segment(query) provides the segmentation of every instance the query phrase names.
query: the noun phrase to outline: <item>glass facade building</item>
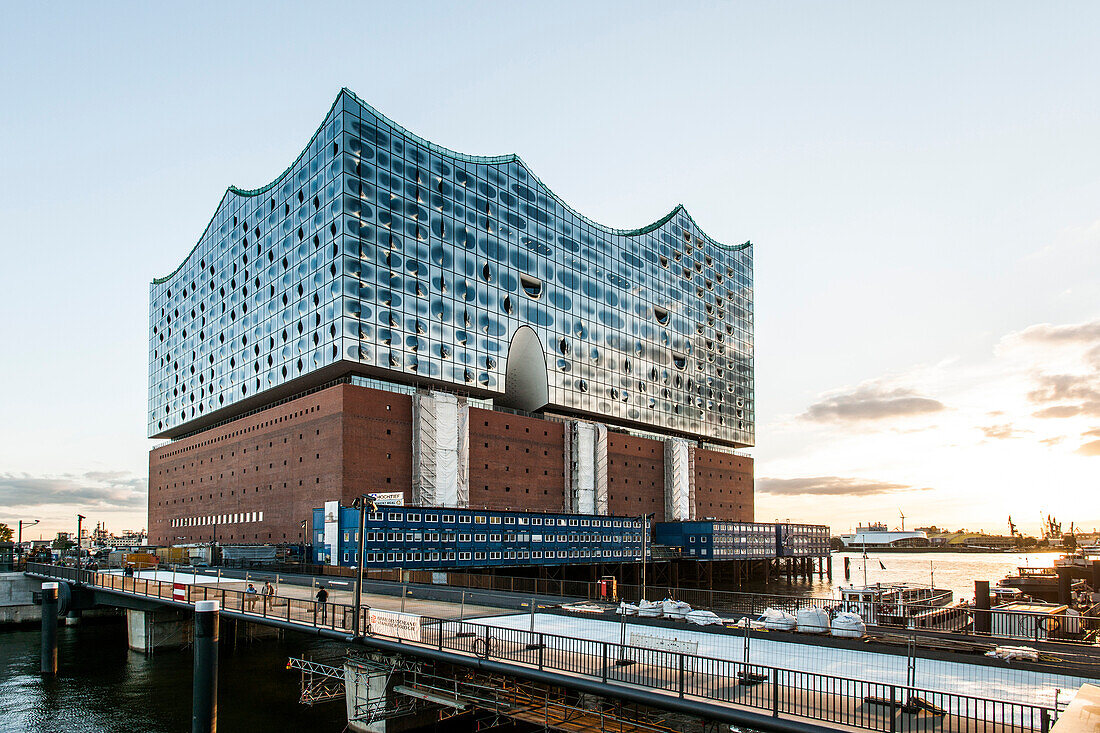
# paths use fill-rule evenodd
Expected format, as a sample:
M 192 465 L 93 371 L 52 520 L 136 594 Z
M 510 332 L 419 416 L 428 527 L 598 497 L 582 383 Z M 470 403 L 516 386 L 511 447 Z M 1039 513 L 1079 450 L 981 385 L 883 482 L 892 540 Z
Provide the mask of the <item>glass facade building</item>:
M 754 444 L 752 244 L 728 246 L 708 238 L 681 206 L 651 225 L 635 230 L 610 229 L 581 216 L 555 196 L 517 156 L 477 157 L 456 153 L 415 136 L 343 89 L 306 149 L 276 181 L 256 190 L 228 189 L 198 243 L 176 271 L 153 282 L 150 289 L 148 435 L 176 438 L 347 374 L 466 393 L 507 407 L 594 416 L 609 423 L 740 447 Z

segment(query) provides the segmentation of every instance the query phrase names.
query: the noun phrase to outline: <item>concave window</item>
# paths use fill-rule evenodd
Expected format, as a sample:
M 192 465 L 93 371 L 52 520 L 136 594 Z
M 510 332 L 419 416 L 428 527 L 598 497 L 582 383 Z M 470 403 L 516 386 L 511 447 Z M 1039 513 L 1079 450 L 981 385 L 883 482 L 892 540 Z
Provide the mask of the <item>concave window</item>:
M 682 355 L 673 354 L 673 363 L 676 368 L 683 371 L 686 367 L 686 357 Z
M 656 307 L 653 308 L 654 315 L 656 319 L 659 323 L 663 325 L 667 325 L 669 321 L 669 313 L 667 309 Z
M 521 286 L 526 294 L 533 299 L 539 299 L 542 293 L 543 287 L 541 280 L 525 275 L 521 274 L 519 279 Z

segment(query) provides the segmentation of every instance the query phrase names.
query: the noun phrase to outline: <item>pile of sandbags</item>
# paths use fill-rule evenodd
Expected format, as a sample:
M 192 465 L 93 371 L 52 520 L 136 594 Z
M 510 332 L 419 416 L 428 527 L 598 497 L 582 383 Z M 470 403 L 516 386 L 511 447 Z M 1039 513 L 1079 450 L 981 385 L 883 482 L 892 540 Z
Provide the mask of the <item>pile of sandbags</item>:
M 861 618 L 858 614 L 850 612 L 839 612 L 833 620 L 831 626 L 831 632 L 833 636 L 847 638 L 862 638 L 866 633 L 866 626 Z
M 796 616 L 797 622 L 797 631 L 804 633 L 824 634 L 830 632 L 830 617 L 825 611 L 819 608 L 803 608 L 798 610 Z
M 617 610 L 618 614 L 622 615 L 633 616 L 638 615 L 639 611 L 639 607 L 636 605 L 621 601 Z
M 640 617 L 646 617 L 655 618 L 661 616 L 663 608 L 661 603 L 652 602 L 642 599 L 638 605 L 637 615 Z
M 662 610 L 662 614 L 665 618 L 683 620 L 692 609 L 690 605 L 684 602 L 670 599 L 665 599 L 661 604 Z
M 698 625 L 710 625 L 715 624 L 719 625 L 723 623 L 722 619 L 712 612 L 701 610 L 692 610 L 686 614 L 685 618 L 690 623 Z
M 781 609 L 771 608 L 767 608 L 761 616 L 759 620 L 763 622 L 765 628 L 769 630 L 780 631 L 791 631 L 795 629 L 797 622 L 795 616 Z

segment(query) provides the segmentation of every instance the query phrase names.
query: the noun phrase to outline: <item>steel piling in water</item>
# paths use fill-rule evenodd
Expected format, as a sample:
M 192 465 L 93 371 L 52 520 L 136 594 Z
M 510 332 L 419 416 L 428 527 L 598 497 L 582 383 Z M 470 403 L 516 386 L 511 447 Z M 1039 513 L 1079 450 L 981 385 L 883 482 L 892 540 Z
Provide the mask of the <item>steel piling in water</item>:
M 220 606 L 217 600 L 197 601 L 195 605 L 192 733 L 215 733 L 217 726 L 217 689 L 218 667 L 219 615 Z
M 47 582 L 42 584 L 41 625 L 41 674 L 45 676 L 56 675 L 58 666 L 57 659 L 57 628 L 58 606 L 58 592 L 59 584 L 55 582 Z
M 973 626 L 975 633 L 983 634 L 987 634 L 991 633 L 990 599 L 990 585 L 989 581 L 984 581 L 974 580 L 975 596 L 975 611 L 973 617 Z

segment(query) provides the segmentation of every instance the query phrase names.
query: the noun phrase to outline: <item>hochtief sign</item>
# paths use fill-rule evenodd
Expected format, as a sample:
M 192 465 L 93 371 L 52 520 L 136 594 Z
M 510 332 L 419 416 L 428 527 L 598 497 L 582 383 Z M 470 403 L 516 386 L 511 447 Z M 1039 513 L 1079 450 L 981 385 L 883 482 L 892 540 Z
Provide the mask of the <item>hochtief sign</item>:
M 381 610 L 372 608 L 369 612 L 368 619 L 371 634 L 377 634 L 412 641 L 420 641 L 420 632 L 421 616 L 416 614 Z
M 404 492 L 383 492 L 381 493 L 372 493 L 368 495 L 375 500 L 376 506 L 404 506 Z

